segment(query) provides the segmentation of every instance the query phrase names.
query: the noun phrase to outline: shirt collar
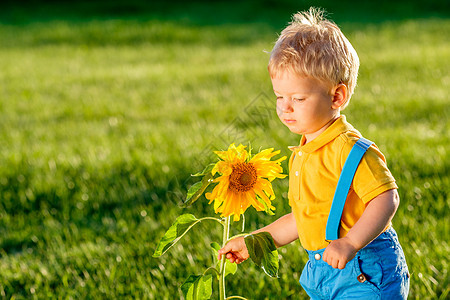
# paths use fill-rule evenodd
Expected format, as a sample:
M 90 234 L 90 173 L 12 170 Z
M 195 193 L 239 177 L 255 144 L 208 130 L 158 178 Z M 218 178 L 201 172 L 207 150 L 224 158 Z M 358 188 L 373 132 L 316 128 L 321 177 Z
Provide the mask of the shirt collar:
M 313 152 L 322 147 L 333 140 L 342 133 L 350 130 L 354 130 L 353 126 L 346 121 L 346 116 L 342 115 L 331 124 L 328 128 L 317 137 L 309 143 L 305 144 L 305 138 L 306 137 L 302 136 L 299 146 L 293 146 L 287 147 L 292 151 L 296 152 L 301 151 L 307 153 Z

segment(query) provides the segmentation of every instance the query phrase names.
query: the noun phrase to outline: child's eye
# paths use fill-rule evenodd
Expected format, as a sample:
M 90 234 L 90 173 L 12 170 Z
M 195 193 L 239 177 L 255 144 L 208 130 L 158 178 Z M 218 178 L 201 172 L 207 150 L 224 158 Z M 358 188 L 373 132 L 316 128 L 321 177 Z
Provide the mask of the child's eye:
M 277 95 L 276 100 L 282 100 L 284 98 L 280 96 L 278 96 Z
M 299 102 L 303 101 L 305 99 L 301 98 L 294 98 L 294 101 Z

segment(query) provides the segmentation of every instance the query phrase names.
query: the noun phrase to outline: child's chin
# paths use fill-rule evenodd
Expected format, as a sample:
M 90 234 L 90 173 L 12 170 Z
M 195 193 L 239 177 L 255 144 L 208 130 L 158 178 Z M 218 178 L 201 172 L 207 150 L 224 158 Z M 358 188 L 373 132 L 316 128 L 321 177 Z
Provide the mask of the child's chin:
M 289 127 L 289 129 L 292 133 L 300 135 L 304 134 L 300 132 L 299 131 L 297 128 Z

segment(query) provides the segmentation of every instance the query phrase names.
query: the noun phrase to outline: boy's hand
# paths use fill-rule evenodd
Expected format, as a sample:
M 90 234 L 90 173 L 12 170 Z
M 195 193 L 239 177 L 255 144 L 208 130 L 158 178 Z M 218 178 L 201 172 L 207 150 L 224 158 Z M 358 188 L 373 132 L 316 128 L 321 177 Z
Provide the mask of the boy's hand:
M 346 264 L 355 257 L 358 250 L 347 236 L 339 239 L 332 241 L 326 248 L 323 254 L 323 260 L 327 263 L 334 268 L 344 269 Z
M 240 263 L 248 259 L 249 255 L 246 247 L 245 242 L 243 237 L 239 237 L 231 240 L 223 248 L 218 251 L 219 254 L 218 259 L 221 260 L 223 254 L 224 256 L 225 254 L 225 258 L 229 260 L 232 264 L 234 262 L 239 264 Z

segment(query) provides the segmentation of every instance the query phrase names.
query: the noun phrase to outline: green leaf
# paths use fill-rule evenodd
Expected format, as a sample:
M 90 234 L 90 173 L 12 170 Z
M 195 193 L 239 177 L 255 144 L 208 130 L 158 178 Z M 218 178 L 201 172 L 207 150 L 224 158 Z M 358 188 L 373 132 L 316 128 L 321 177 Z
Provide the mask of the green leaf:
M 186 232 L 199 221 L 201 221 L 191 214 L 184 214 L 179 216 L 174 223 L 167 231 L 160 241 L 152 257 L 158 257 L 165 253 L 168 249 L 172 247 L 177 241 L 183 237 Z
M 187 201 L 193 197 L 191 196 L 193 196 L 201 189 L 203 185 L 201 181 L 192 185 L 189 189 L 187 193 L 187 196 L 186 201 Z
M 261 232 L 256 234 L 249 234 L 244 238 L 250 257 L 254 263 L 263 269 L 266 274 L 272 277 L 278 277 L 278 271 L 279 267 L 278 254 L 275 244 L 271 235 L 267 232 Z
M 256 200 L 263 205 L 265 209 L 265 213 L 267 213 L 269 215 L 275 215 L 274 213 L 267 204 L 261 197 L 257 196 L 256 195 Z
M 220 245 L 216 242 L 214 242 L 210 244 L 211 247 L 214 251 L 215 249 L 216 254 L 221 248 Z
M 188 191 L 186 200 L 182 206 L 185 207 L 192 205 L 203 193 L 212 181 L 213 176 L 210 171 L 209 173 L 205 174 L 201 181 L 194 184 L 190 187 Z
M 211 298 L 212 290 L 212 275 L 190 275 L 182 285 L 181 289 L 186 299 L 187 300 L 202 300 Z
M 213 254 L 217 260 L 218 255 L 218 251 L 222 248 L 221 247 L 218 243 L 214 242 L 210 244 L 211 248 L 213 252 Z
M 214 242 L 210 244 L 211 246 L 211 248 L 213 256 L 214 261 L 214 265 L 216 265 L 218 261 L 218 250 L 220 250 L 220 248 L 221 248 L 219 244 L 215 242 Z
M 237 269 L 237 264 L 235 263 L 231 263 L 227 261 L 225 264 L 225 275 L 224 275 L 225 277 L 230 274 L 234 275 L 236 273 Z M 225 259 L 224 257 L 223 259 Z
M 219 251 L 221 247 L 218 243 L 214 242 L 210 244 L 211 246 L 214 257 L 214 262 L 217 268 L 218 267 L 220 270 L 220 261 L 217 259 L 218 255 L 218 249 Z M 226 262 L 225 265 L 225 277 L 230 274 L 235 274 L 237 270 L 237 264 L 233 263 Z M 221 259 L 225 259 L 224 257 Z
M 215 165 L 215 163 L 210 163 L 212 164 L 207 165 L 203 171 L 201 172 L 195 173 L 197 174 L 192 174 L 191 176 L 197 177 L 207 175 L 205 174 L 211 173 L 211 172 Z

